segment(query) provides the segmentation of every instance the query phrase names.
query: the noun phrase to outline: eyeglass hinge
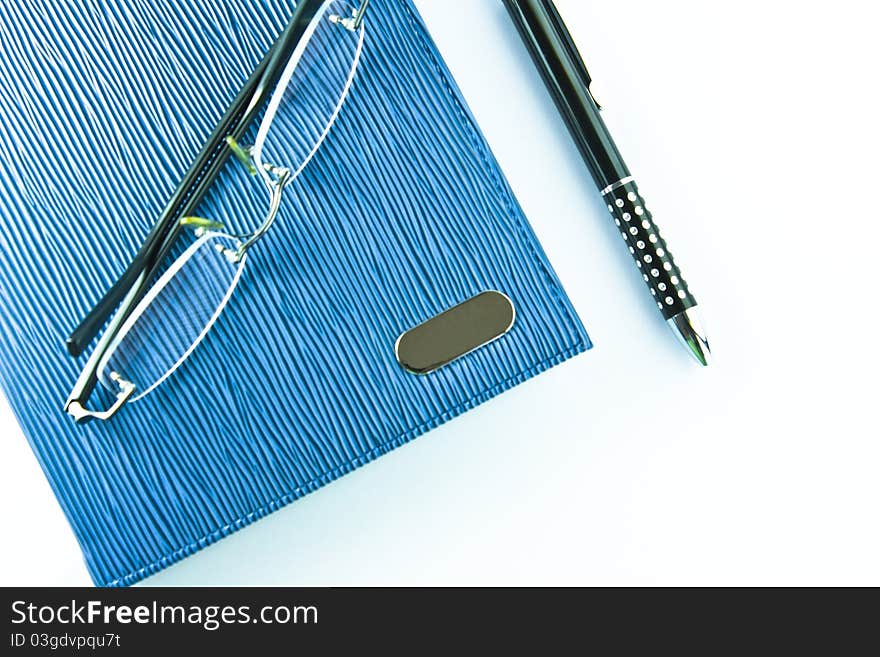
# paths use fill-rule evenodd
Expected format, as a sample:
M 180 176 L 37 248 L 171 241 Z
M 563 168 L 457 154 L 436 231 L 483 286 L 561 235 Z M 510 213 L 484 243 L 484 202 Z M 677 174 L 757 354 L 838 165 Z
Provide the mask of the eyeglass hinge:
M 115 372 L 111 375 L 111 379 L 116 382 L 120 389 L 117 394 L 115 403 L 106 411 L 101 412 L 91 411 L 85 408 L 83 404 L 77 400 L 69 400 L 65 407 L 65 411 L 73 418 L 76 423 L 81 424 L 95 419 L 105 421 L 111 419 L 126 403 L 136 390 L 136 386 L 132 383 L 124 379 Z

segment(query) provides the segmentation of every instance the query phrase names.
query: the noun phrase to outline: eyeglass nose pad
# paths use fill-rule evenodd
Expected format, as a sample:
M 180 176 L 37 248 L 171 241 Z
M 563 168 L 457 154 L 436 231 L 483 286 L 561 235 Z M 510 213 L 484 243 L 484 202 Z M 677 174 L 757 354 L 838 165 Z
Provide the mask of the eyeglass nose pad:
M 363 0 L 360 6 L 351 9 L 351 16 L 343 16 L 336 14 L 329 15 L 329 19 L 332 23 L 340 25 L 350 31 L 355 31 L 360 28 L 364 18 L 365 13 L 371 0 Z
M 238 143 L 232 136 L 227 136 L 225 141 L 232 153 L 242 166 L 244 166 L 250 175 L 256 175 L 258 172 L 254 164 L 253 155 L 253 146 L 244 146 Z
M 274 185 L 284 187 L 290 180 L 292 173 L 289 168 L 278 166 L 268 163 L 264 163 L 263 166 L 264 170 L 269 174 L 275 176 Z

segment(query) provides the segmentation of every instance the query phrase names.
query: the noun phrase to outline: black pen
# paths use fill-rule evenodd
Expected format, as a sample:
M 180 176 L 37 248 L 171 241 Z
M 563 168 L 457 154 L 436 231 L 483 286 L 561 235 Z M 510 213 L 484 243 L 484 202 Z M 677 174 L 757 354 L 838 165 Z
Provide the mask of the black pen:
M 637 186 L 600 115 L 600 107 L 590 91 L 591 78 L 565 25 L 551 0 L 503 0 L 573 137 L 660 311 L 678 338 L 702 365 L 707 365 L 710 354 L 709 344 L 697 313 L 697 305 L 641 197 Z

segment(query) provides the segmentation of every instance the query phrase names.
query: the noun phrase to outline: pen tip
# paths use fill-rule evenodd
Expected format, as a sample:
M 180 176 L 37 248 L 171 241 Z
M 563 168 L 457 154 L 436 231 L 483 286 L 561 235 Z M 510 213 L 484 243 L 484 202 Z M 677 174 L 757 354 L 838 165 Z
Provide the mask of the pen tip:
M 701 365 L 707 366 L 711 359 L 711 351 L 706 333 L 700 320 L 696 307 L 693 307 L 669 319 L 668 323 L 678 339 L 683 345 Z

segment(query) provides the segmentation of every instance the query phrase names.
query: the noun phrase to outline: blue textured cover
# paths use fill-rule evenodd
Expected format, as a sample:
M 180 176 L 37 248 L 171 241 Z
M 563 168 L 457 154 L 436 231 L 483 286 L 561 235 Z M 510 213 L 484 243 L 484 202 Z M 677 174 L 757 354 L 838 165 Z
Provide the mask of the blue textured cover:
M 0 5 L 0 118 L 3 126 L 0 165 L 0 324 L 0 382 L 81 544 L 89 570 L 99 585 L 130 585 L 591 345 L 410 0 L 373 0 L 364 53 L 352 94 L 327 143 L 290 191 L 271 234 L 255 249 L 230 306 L 188 362 L 152 395 L 131 406 L 111 422 L 76 427 L 60 408 L 83 363 L 66 356 L 62 339 L 125 266 L 223 110 L 293 12 L 290 0 L 4 0 Z M 393 345 L 400 332 L 490 287 L 508 293 L 518 309 L 517 322 L 509 335 L 426 378 L 406 374 L 395 361 Z M 214 217 L 240 217 L 250 197 L 259 209 L 266 203 L 241 176 L 223 176 L 198 214 Z

